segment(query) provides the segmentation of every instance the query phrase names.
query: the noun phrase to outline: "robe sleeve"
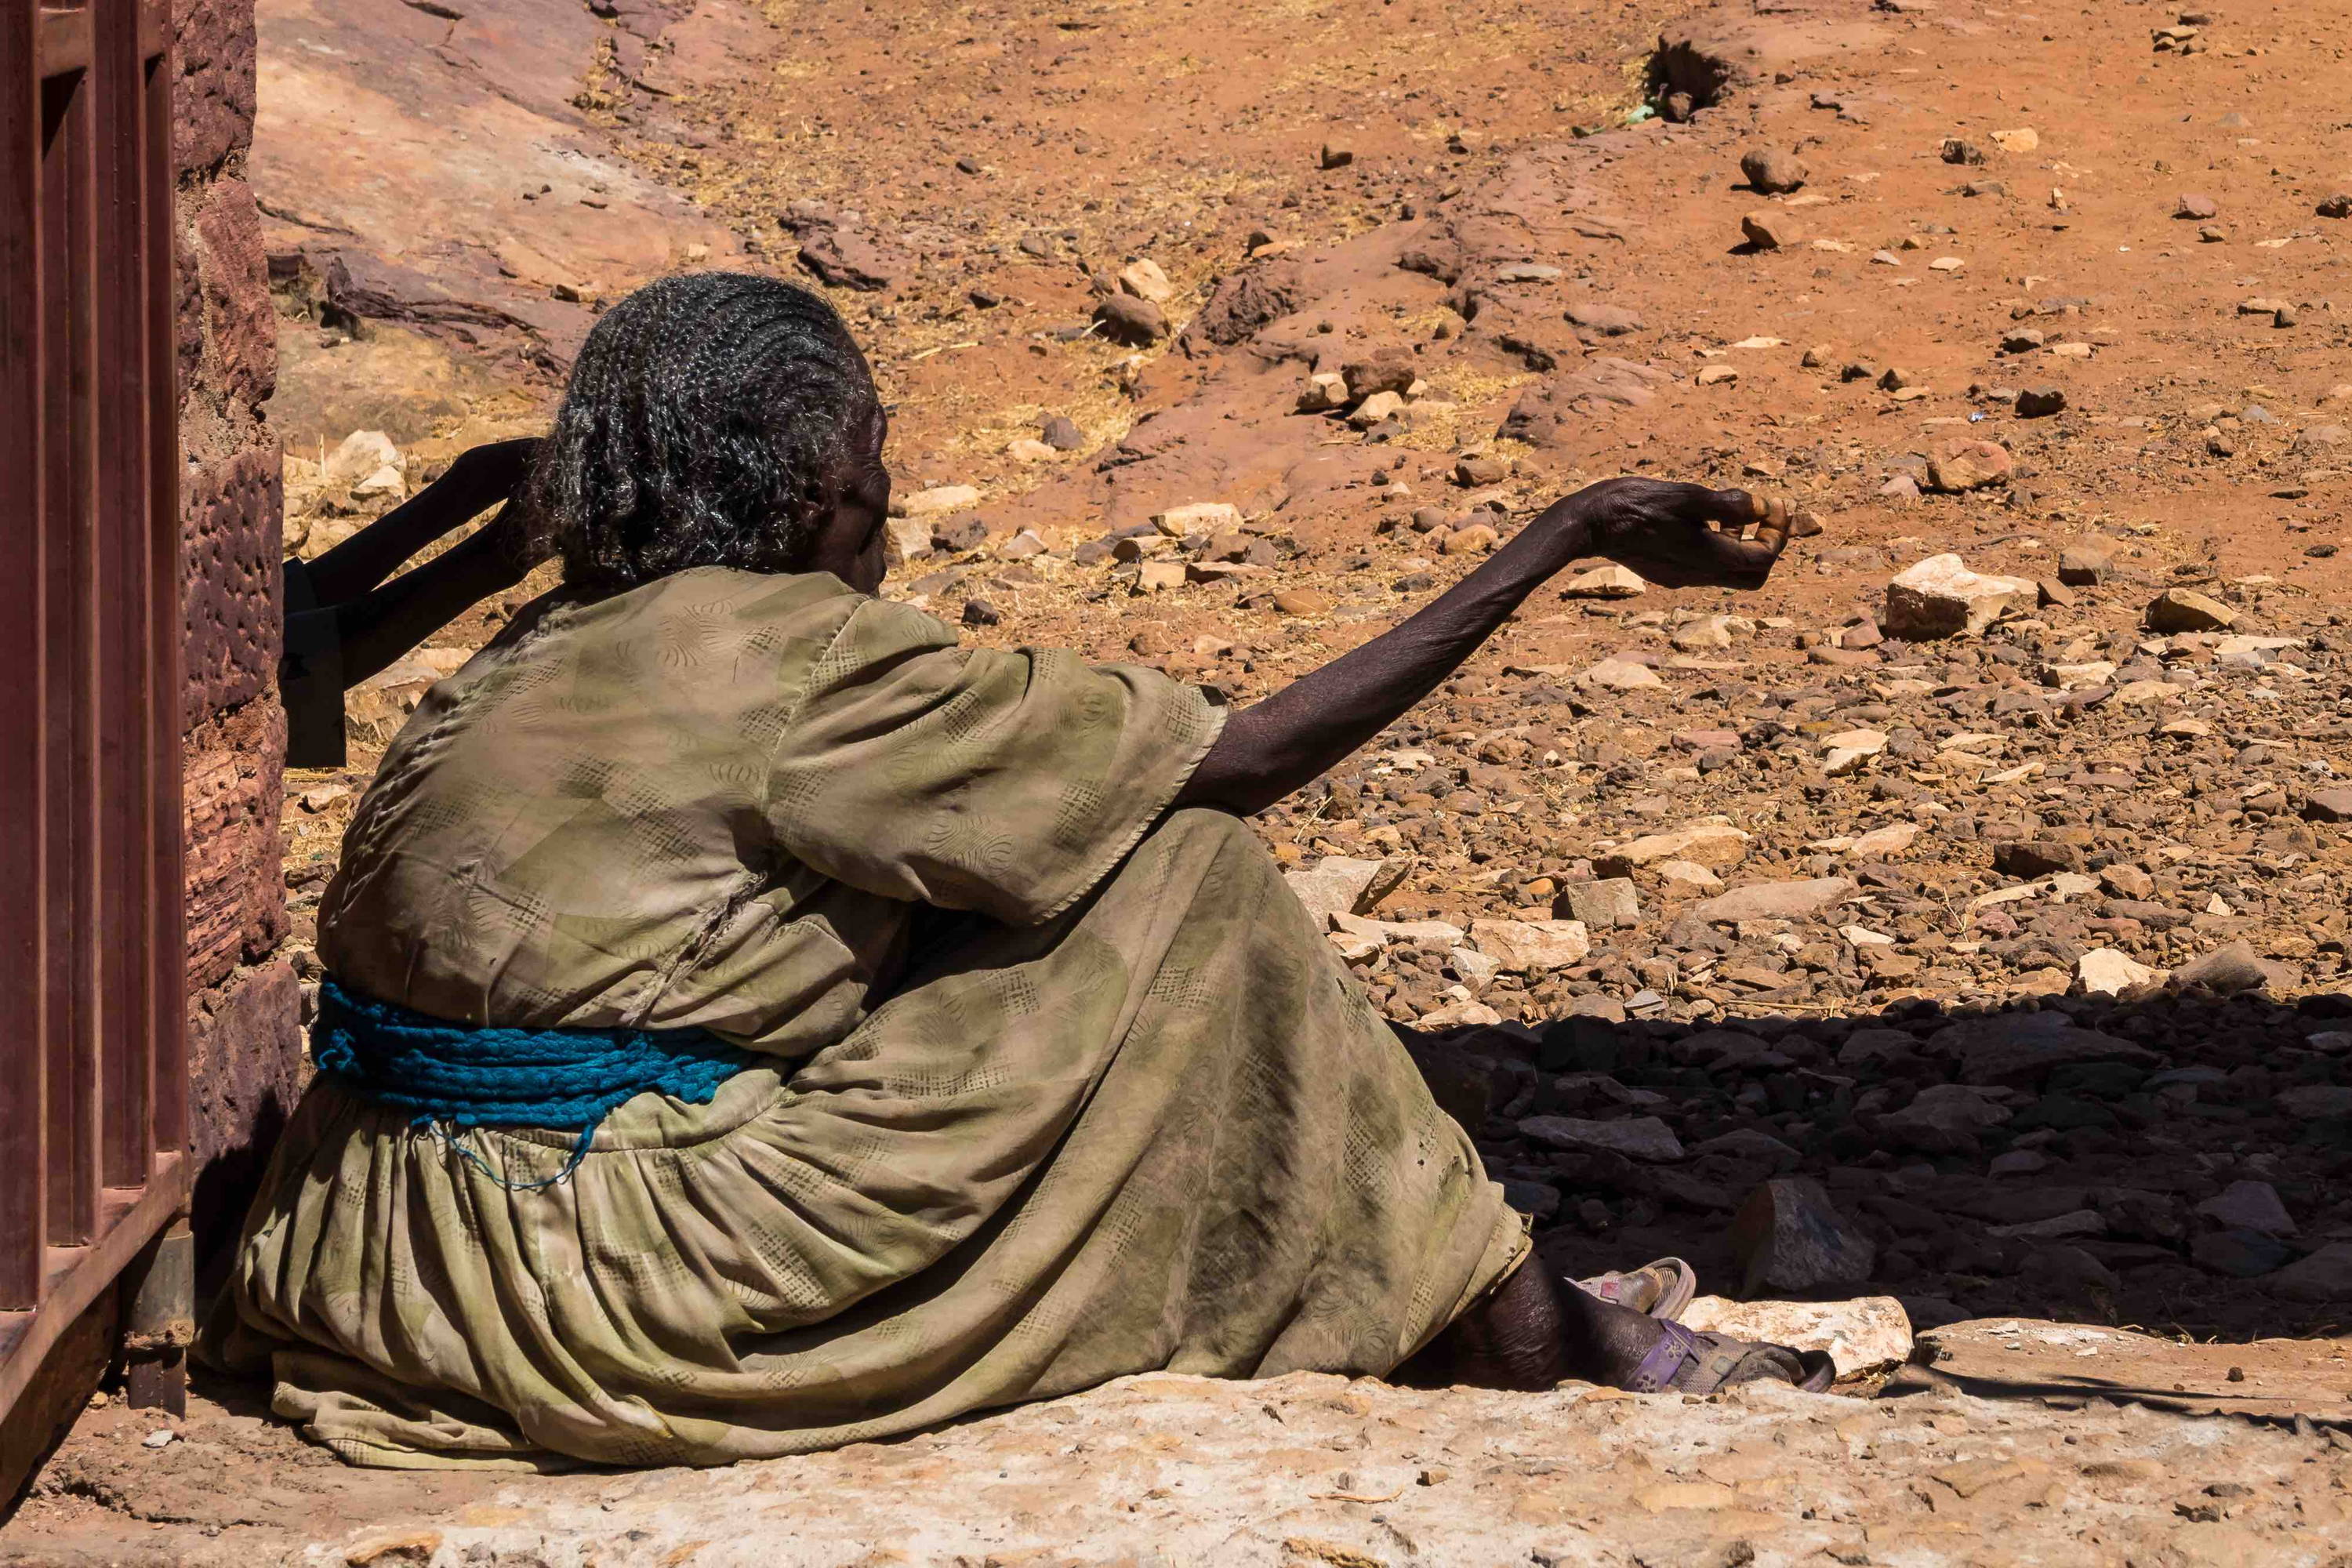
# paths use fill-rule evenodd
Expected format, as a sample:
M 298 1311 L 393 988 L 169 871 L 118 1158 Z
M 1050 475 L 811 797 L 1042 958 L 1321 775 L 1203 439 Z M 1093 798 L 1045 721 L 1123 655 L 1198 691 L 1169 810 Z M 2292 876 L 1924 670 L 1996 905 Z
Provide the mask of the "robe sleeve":
M 842 883 L 887 897 L 986 914 L 1013 925 L 1041 922 L 1063 911 L 1101 881 L 1164 812 L 1221 731 L 1225 712 L 1203 692 L 1147 668 L 1090 665 L 1066 651 L 961 647 L 946 625 L 908 606 L 876 600 L 855 611 L 815 667 L 772 753 L 766 814 L 782 846 L 795 858 Z
M 289 557 L 282 564 L 284 623 L 279 676 L 280 695 L 288 723 L 287 763 L 293 767 L 338 768 L 346 765 L 345 693 L 337 606 L 320 605 L 306 562 Z

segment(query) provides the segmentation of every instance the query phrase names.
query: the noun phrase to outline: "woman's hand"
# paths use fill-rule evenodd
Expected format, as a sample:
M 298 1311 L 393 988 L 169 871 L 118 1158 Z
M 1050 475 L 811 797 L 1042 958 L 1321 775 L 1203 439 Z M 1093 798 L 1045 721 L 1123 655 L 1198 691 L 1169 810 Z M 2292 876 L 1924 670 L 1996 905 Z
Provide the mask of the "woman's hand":
M 539 437 L 522 437 L 475 446 L 459 454 L 452 462 L 446 476 L 472 504 L 474 512 L 510 499 L 526 476 L 541 443 Z
M 1581 545 L 1579 553 L 1600 553 L 1632 568 L 1647 580 L 1666 586 L 1757 587 L 1766 580 L 1791 534 L 1810 531 L 1801 517 L 1793 521 L 1784 502 L 1762 500 L 1741 489 L 1715 490 L 1701 485 L 1622 477 L 1592 485 L 1549 509 L 1532 526 L 1552 525 Z M 1756 537 L 1742 538 L 1752 524 Z

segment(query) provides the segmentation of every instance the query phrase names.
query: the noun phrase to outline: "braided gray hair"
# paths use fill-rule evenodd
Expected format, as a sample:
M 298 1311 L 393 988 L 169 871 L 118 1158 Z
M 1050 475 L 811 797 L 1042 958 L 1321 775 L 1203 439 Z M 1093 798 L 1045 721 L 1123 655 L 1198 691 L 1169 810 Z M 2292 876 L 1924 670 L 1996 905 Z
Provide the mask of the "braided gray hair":
M 800 571 L 827 508 L 839 466 L 880 413 L 868 365 L 835 310 L 820 296 L 779 280 L 730 272 L 668 277 L 633 292 L 600 317 L 575 361 L 562 405 L 530 479 L 530 512 L 563 558 L 567 584 L 603 590 L 625 589 L 693 566 L 719 565 L 768 574 Z

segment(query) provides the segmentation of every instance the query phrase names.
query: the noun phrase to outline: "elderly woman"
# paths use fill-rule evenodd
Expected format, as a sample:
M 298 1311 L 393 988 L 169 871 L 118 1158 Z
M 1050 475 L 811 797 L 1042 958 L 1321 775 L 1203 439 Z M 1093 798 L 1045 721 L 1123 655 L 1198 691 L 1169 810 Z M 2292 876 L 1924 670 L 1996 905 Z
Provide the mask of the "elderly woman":
M 1159 673 L 1049 651 L 971 649 L 932 616 L 874 595 L 884 577 L 885 416 L 860 353 L 821 300 L 776 280 L 705 274 L 659 282 L 611 309 L 590 335 L 520 500 L 562 552 L 565 578 L 418 706 L 361 803 L 320 911 L 317 1072 L 251 1211 L 205 1349 L 217 1363 L 273 1377 L 276 1408 L 349 1460 L 388 1467 L 713 1464 L 869 1439 L 1155 1368 L 1243 1378 L 1307 1368 L 1541 1390 L 1564 1378 L 1701 1391 L 1759 1375 L 1821 1384 L 1822 1358 L 1693 1332 L 1667 1320 L 1689 1282 L 1671 1266 L 1582 1291 L 1531 1263 L 1525 1227 L 1240 818 L 1315 778 L 1425 696 L 1547 578 L 1577 556 L 1603 552 L 1668 583 L 1759 583 L 1785 542 L 1745 493 L 1633 479 L 1596 485 L 1549 509 L 1460 584 L 1392 631 L 1237 712 Z

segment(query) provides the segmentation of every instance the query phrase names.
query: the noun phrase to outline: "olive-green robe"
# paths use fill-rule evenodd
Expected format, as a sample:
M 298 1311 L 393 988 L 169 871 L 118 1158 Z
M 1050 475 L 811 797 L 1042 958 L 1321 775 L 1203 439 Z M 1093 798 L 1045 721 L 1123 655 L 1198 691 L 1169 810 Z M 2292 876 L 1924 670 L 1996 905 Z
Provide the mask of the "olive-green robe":
M 578 1170 L 551 1187 L 513 1190 L 562 1170 L 577 1134 L 528 1130 L 443 1134 L 314 1080 L 275 1155 L 204 1349 L 216 1363 L 271 1375 L 277 1408 L 349 1460 L 384 1466 L 720 1463 L 867 1439 L 1150 1369 L 1252 1377 L 1303 1369 L 1383 1373 L 1440 1331 L 1525 1254 L 1524 1228 L 1251 833 L 1227 815 L 1167 808 L 1219 731 L 1223 713 L 1198 691 L 1146 668 L 1091 667 L 1066 652 L 968 649 L 930 616 L 854 593 L 835 579 L 698 569 L 597 602 L 551 601 L 426 694 L 362 800 L 320 912 L 320 956 L 347 986 L 442 1018 L 512 1026 L 701 1026 L 765 1058 L 698 1106 L 645 1092 L 607 1117 Z

